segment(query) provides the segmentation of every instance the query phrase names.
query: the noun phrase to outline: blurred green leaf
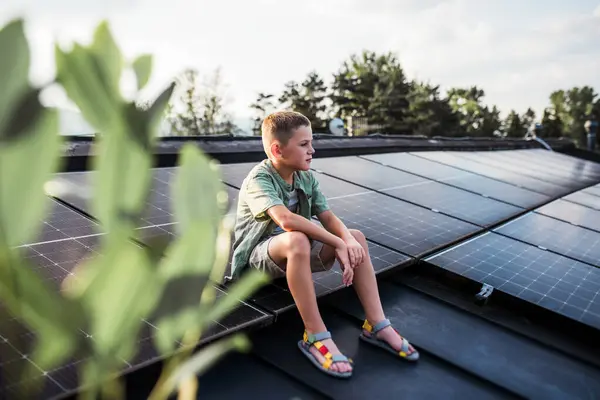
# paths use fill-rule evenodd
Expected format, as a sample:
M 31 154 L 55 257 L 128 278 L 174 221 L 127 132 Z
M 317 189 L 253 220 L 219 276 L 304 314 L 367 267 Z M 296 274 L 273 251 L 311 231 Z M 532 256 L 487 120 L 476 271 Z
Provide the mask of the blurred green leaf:
M 44 184 L 56 170 L 60 157 L 62 139 L 58 133 L 58 113 L 54 110 L 45 109 L 38 112 L 39 118 L 28 125 L 27 129 L 30 133 L 23 134 L 19 139 L 8 142 L 0 142 L 0 228 L 4 232 L 6 243 L 9 247 L 20 245 L 26 243 L 35 237 L 49 203 L 43 189 Z
M 10 119 L 14 110 L 14 105 L 20 101 L 24 93 L 26 93 L 29 85 L 28 80 L 30 57 L 28 44 L 24 32 L 23 20 L 18 19 L 10 22 L 0 30 L 0 52 L 2 61 L 0 63 L 0 139 L 4 138 L 5 135 L 9 135 L 13 132 L 5 129 L 8 119 Z
M 13 315 L 25 322 L 31 330 L 35 332 L 38 341 L 32 358 L 37 365 L 45 370 L 49 370 L 67 359 L 77 347 L 79 338 L 78 330 L 86 325 L 82 311 L 76 303 L 63 298 L 43 281 L 39 277 L 28 264 L 15 254 L 6 248 L 0 248 L 0 295 L 3 303 Z
M 94 339 L 94 345 L 100 355 L 114 359 L 118 357 L 128 359 L 133 356 L 138 333 L 142 323 L 142 319 L 147 317 L 156 304 L 160 291 L 154 266 L 150 262 L 145 251 L 132 242 L 126 240 L 118 242 L 112 242 L 110 247 L 103 249 L 104 254 L 93 260 L 86 268 L 84 285 L 86 286 L 81 298 L 82 303 L 90 317 L 90 331 Z
M 55 49 L 55 55 L 57 74 L 57 80 L 64 88 L 68 96 L 77 106 L 86 120 L 101 134 L 106 134 L 111 131 L 122 133 L 125 128 L 121 100 L 112 96 L 110 88 L 118 83 L 111 83 L 108 88 L 103 81 L 103 73 L 101 65 L 102 60 L 98 60 L 95 54 L 88 49 L 76 43 L 70 52 L 62 51 L 57 45 Z
M 148 134 L 152 137 L 156 137 L 159 132 L 159 128 L 165 114 L 164 114 L 172 95 L 175 88 L 175 83 L 171 83 L 157 98 L 152 104 L 146 112 L 149 128 L 149 132 Z
M 111 32 L 107 21 L 103 21 L 97 27 L 94 33 L 92 44 L 89 49 L 94 56 L 93 58 L 96 63 L 103 88 L 111 99 L 121 102 L 122 98 L 120 95 L 120 80 L 122 75 L 123 63 L 123 58 L 119 48 L 116 43 Z
M 212 160 L 191 143 L 186 143 L 181 150 L 180 165 L 172 189 L 172 197 L 174 201 L 174 212 L 176 220 L 180 222 L 180 230 L 185 233 L 190 227 L 198 224 L 211 226 L 215 231 L 222 218 L 227 205 L 227 193 L 222 182 L 217 162 Z M 214 242 L 214 236 L 211 241 Z
M 243 301 L 247 298 L 259 288 L 270 281 L 268 275 L 260 271 L 252 269 L 248 271 L 241 279 L 233 284 L 227 291 L 227 295 L 223 296 L 210 307 L 202 307 L 199 318 L 202 324 L 214 321 L 219 321 L 228 314 Z
M 147 84 L 149 80 L 151 75 L 152 67 L 153 60 L 151 55 L 146 54 L 138 57 L 134 60 L 133 64 L 133 68 L 136 74 L 137 84 L 138 90 L 141 90 Z

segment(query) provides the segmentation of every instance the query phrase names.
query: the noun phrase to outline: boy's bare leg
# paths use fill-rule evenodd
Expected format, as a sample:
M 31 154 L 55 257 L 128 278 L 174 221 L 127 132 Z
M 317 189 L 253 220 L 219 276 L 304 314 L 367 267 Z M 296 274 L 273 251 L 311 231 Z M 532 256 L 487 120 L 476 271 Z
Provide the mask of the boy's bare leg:
M 353 285 L 365 312 L 366 317 L 370 324 L 373 326 L 384 319 L 385 315 L 381 304 L 376 277 L 370 256 L 367 242 L 365 236 L 359 230 L 350 229 L 351 233 L 364 249 L 365 255 L 363 262 L 354 269 Z M 395 349 L 400 350 L 402 345 L 402 339 L 390 325 L 377 333 L 377 337 L 385 341 Z M 335 251 L 331 246 L 325 245 L 321 252 L 321 257 L 325 260 L 335 257 Z M 413 352 L 414 348 L 410 345 L 409 352 Z M 366 335 L 369 332 L 364 331 Z
M 286 271 L 287 282 L 304 324 L 306 330 L 310 333 L 324 332 L 326 328 L 318 308 L 310 264 L 310 243 L 308 237 L 300 232 L 285 232 L 271 239 L 268 250 L 271 258 L 277 265 L 282 266 Z M 344 362 L 336 362 L 331 365 L 330 370 L 345 372 L 352 370 L 351 364 Z M 332 355 L 342 354 L 331 339 L 326 339 L 321 342 L 328 348 Z M 326 360 L 313 345 L 309 350 L 321 363 Z

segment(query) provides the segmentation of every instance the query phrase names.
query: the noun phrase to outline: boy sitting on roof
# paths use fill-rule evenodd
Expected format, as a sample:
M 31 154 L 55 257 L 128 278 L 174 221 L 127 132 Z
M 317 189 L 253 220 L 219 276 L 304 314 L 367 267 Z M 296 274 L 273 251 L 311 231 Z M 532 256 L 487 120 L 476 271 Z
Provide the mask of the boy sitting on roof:
M 319 312 L 311 273 L 332 269 L 336 258 L 341 266 L 343 283 L 347 286 L 353 284 L 366 313 L 361 339 L 390 351 L 400 357 L 413 361 L 418 360 L 419 354 L 390 324 L 383 312 L 374 271 L 365 237 L 360 231 L 347 228 L 330 209 L 317 180 L 309 169 L 314 152 L 310 120 L 297 112 L 277 112 L 268 116 L 262 123 L 262 142 L 268 158 L 253 168 L 243 182 L 238 203 L 232 261 L 232 277 L 236 277 L 247 267 L 256 268 L 269 274 L 274 278 L 285 277 L 304 324 L 305 334 L 298 344 L 303 353 L 321 370 L 336 377 L 351 377 L 353 362 L 340 353 L 327 330 Z M 318 217 L 324 229 L 311 221 L 313 215 Z

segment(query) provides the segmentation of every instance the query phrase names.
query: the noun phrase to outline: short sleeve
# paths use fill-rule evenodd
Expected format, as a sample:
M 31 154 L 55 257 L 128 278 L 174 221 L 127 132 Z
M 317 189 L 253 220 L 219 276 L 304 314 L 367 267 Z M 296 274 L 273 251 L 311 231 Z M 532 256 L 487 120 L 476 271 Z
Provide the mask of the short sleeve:
M 257 174 L 249 179 L 246 185 L 245 200 L 254 218 L 259 219 L 263 219 L 267 217 L 266 211 L 275 205 L 283 205 L 282 199 L 280 198 L 272 180 L 267 174 Z
M 318 181 L 315 176 L 311 174 L 312 186 L 311 214 L 312 215 L 316 216 L 321 213 L 330 209 L 327 200 L 325 196 L 322 192 Z

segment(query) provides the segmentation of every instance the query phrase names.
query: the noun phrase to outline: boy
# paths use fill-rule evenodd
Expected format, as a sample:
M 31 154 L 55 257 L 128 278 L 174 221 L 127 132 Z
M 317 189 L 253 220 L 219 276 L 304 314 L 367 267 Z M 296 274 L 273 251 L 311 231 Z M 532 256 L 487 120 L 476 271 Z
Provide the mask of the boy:
M 360 338 L 411 361 L 417 361 L 419 354 L 390 324 L 384 316 L 378 293 L 378 288 L 365 237 L 360 231 L 347 228 L 330 209 L 316 179 L 310 171 L 310 164 L 314 153 L 310 121 L 302 114 L 285 111 L 270 114 L 262 123 L 262 143 L 268 158 L 253 168 L 243 182 L 239 197 L 233 248 L 232 277 L 239 276 L 245 267 L 256 268 L 270 274 L 274 278 L 285 277 L 305 327 L 304 338 L 298 344 L 301 350 L 314 365 L 330 375 L 346 378 L 352 375 L 352 362 L 341 353 L 331 338 L 319 313 L 312 277 L 313 272 L 329 270 L 337 258 L 343 271 L 343 283 L 347 286 L 353 284 L 365 311 L 366 319 Z M 317 216 L 324 228 L 310 221 L 312 215 Z

